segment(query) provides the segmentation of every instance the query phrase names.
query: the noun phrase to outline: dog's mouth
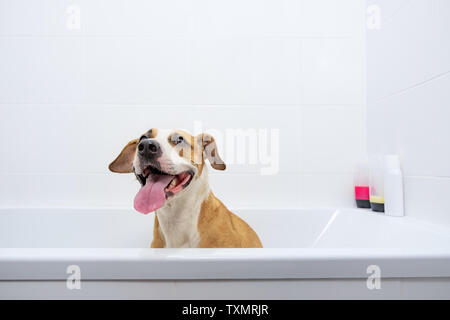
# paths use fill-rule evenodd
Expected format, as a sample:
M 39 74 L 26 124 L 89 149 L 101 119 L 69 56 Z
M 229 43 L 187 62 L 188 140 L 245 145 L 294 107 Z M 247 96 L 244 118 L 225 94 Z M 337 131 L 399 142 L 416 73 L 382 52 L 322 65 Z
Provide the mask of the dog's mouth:
M 152 181 L 159 176 L 164 176 L 173 178 L 171 180 L 164 189 L 166 193 L 172 192 L 174 194 L 180 191 L 189 185 L 193 177 L 193 173 L 190 171 L 186 171 L 176 175 L 172 175 L 168 173 L 164 172 L 153 166 L 149 164 L 144 170 L 142 174 L 137 175 L 143 186 L 145 186 L 148 180 Z
M 135 174 L 142 185 L 134 200 L 134 206 L 137 211 L 145 214 L 154 211 L 163 206 L 166 200 L 178 193 L 189 185 L 194 175 L 192 171 L 185 171 L 175 175 L 167 173 L 151 165 L 150 165 L 145 168 L 141 174 Z

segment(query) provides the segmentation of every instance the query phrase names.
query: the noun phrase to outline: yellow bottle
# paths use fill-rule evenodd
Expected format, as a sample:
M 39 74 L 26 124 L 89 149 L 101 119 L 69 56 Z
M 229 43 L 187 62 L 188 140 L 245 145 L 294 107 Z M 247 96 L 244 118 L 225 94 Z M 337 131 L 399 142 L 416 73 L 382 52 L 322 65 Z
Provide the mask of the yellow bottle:
M 378 212 L 384 212 L 384 197 L 382 196 L 372 196 L 371 194 L 370 198 L 370 202 L 372 210 Z
M 369 178 L 369 189 L 370 195 L 369 199 L 371 206 L 372 210 L 376 212 L 384 212 L 384 181 L 383 158 L 381 155 L 374 155 L 370 157 L 369 162 L 370 167 L 369 170 L 370 171 Z

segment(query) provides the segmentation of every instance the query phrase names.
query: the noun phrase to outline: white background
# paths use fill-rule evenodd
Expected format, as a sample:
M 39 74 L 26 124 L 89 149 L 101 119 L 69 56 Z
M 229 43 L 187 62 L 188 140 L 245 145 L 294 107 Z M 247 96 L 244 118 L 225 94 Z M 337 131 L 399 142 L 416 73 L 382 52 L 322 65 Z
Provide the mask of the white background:
M 368 121 L 368 148 L 370 153 L 393 153 L 401 156 L 404 174 L 406 213 L 411 216 L 425 218 L 450 225 L 450 203 L 448 199 L 450 194 L 450 0 L 436 0 L 394 1 L 384 0 L 382 1 L 369 1 L 369 4 L 376 4 L 382 9 L 381 30 L 367 31 Z
M 193 129 L 194 121 L 201 121 L 204 129 L 280 129 L 279 173 L 271 176 L 260 176 L 260 165 L 230 165 L 225 173 L 209 171 L 214 192 L 230 207 L 288 207 L 353 205 L 352 174 L 355 161 L 366 153 L 365 50 L 365 1 L 304 0 L 174 1 L 14 1 L 0 0 L 0 149 L 0 207 L 130 207 L 138 185 L 133 176 L 108 173 L 107 166 L 127 142 L 152 127 Z M 66 24 L 70 16 L 65 12 L 71 4 L 80 8 L 80 30 L 67 29 Z

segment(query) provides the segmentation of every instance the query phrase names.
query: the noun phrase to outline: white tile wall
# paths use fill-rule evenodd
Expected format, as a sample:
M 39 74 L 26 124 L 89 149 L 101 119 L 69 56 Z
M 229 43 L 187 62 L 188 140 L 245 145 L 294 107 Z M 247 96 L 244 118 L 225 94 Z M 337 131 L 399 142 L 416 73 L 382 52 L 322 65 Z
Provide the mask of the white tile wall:
M 364 50 L 364 42 L 357 38 L 335 38 L 331 39 L 315 38 L 303 40 L 303 44 L 301 56 L 304 63 L 302 66 L 302 100 L 304 103 L 323 104 L 362 105 L 365 100 L 365 56 L 361 54 Z M 358 68 L 354 66 L 362 66 Z
M 448 197 L 450 190 L 450 178 L 446 177 L 414 176 L 407 176 L 405 179 L 405 210 L 410 216 L 414 216 L 421 219 L 425 219 L 433 223 L 436 223 L 449 226 L 450 207 Z
M 257 0 L 209 1 L 203 0 L 135 1 L 0 1 L 0 146 L 4 152 L 0 158 L 0 206 L 129 206 L 138 186 L 131 175 L 115 175 L 107 171 L 107 166 L 126 143 L 151 127 L 192 129 L 199 120 L 206 131 L 223 133 L 228 129 L 279 130 L 279 170 L 277 175 L 260 176 L 261 164 L 231 164 L 224 173 L 210 171 L 214 191 L 232 207 L 282 206 L 286 207 L 351 205 L 352 170 L 355 159 L 366 152 L 365 93 L 364 1 L 304 0 Z M 66 27 L 69 5 L 80 9 L 80 30 Z M 219 141 L 224 159 L 233 162 L 224 141 Z
M 364 2 L 357 0 L 277 0 L 167 0 L 163 2 L 154 0 L 133 0 L 132 2 L 124 0 L 42 0 L 38 2 L 23 0 L 17 0 L 10 2 L 3 0 L 0 4 L 0 34 L 6 36 L 74 36 L 82 35 L 95 36 L 149 36 L 178 37 L 182 36 L 197 37 L 209 36 L 238 37 L 340 37 L 361 36 L 365 30 L 360 26 L 364 16 Z M 66 26 L 67 10 L 71 6 L 80 7 L 81 15 L 81 30 L 67 30 Z
M 316 107 L 318 106 L 308 106 L 301 109 L 300 136 L 299 153 L 299 160 L 300 168 L 309 173 L 346 173 L 351 175 L 354 171 L 355 166 L 360 159 L 361 155 L 366 154 L 366 135 L 365 110 L 359 106 L 350 107 L 346 106 L 342 107 L 330 106 Z
M 28 38 L 18 37 L 2 37 L 0 39 L 0 103 L 5 104 L 30 103 L 75 103 L 82 102 L 85 81 L 83 57 L 83 39 L 79 38 L 32 37 Z
M 450 2 L 442 0 L 385 1 L 368 1 L 369 4 L 377 4 L 381 10 L 381 29 L 368 31 L 368 45 L 367 50 L 368 68 L 367 72 L 368 82 L 368 148 L 370 153 L 393 153 L 401 156 L 404 173 L 406 214 L 433 221 L 450 225 L 450 204 L 445 196 L 450 194 L 450 150 L 449 146 L 450 128 L 448 124 L 450 117 L 450 39 L 448 32 L 450 28 Z
M 194 104 L 301 104 L 300 88 L 302 83 L 300 51 L 300 39 L 267 38 L 201 38 L 197 39 L 175 38 L 159 38 L 118 38 L 90 39 L 86 40 L 86 73 L 87 101 L 93 103 Z M 121 88 L 116 94 L 111 95 L 111 88 Z
M 368 117 L 368 134 L 370 139 L 369 150 L 374 153 L 398 153 L 403 160 L 403 169 L 406 175 L 423 176 L 431 176 L 450 177 L 450 150 L 449 146 L 450 130 L 449 122 L 450 116 L 450 73 L 439 78 L 403 92 L 369 104 Z
M 413 0 L 409 1 L 375 0 L 369 0 L 368 4 L 377 4 L 381 10 L 381 29 L 369 31 L 369 38 L 367 50 L 368 61 L 377 72 L 375 73 L 368 72 L 368 82 L 377 82 L 377 85 L 368 85 L 368 99 L 375 100 L 433 78 L 450 70 L 450 44 L 448 40 L 450 2 L 446 0 Z M 382 77 L 383 81 L 376 81 Z

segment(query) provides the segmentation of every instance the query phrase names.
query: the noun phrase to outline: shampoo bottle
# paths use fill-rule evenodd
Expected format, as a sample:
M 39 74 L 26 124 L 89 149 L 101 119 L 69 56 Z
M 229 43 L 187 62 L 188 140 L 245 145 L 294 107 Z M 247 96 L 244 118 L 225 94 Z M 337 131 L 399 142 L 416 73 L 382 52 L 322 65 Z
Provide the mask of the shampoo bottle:
M 370 180 L 369 184 L 370 194 L 370 202 L 372 210 L 376 212 L 384 212 L 385 208 L 384 207 L 384 181 L 383 158 L 381 155 L 375 155 L 371 157 L 369 162 L 370 166 Z
M 384 190 L 385 210 L 385 214 L 391 216 L 404 216 L 403 184 L 403 179 L 402 172 L 400 166 L 400 160 L 398 156 L 394 155 L 387 155 L 384 159 Z
M 370 198 L 369 189 L 369 173 L 368 160 L 363 158 L 357 165 L 355 174 L 354 179 L 354 190 L 356 205 L 359 208 L 371 208 L 369 198 Z

